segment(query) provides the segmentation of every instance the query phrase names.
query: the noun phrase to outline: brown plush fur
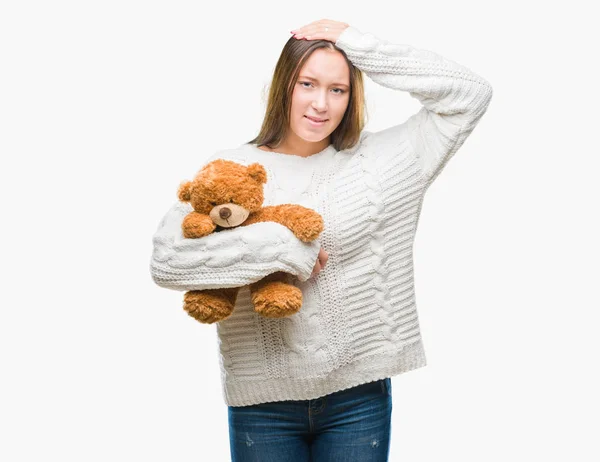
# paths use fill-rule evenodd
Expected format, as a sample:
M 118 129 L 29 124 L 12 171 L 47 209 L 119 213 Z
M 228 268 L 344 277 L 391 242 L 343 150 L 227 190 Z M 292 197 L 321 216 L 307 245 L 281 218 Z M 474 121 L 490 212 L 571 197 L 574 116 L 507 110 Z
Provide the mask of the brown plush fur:
M 182 182 L 179 187 L 178 196 L 180 201 L 192 203 L 194 210 L 183 219 L 182 230 L 185 238 L 199 238 L 209 235 L 217 229 L 217 224 L 224 227 L 247 226 L 255 223 L 270 221 L 277 222 L 290 229 L 296 237 L 304 242 L 310 242 L 316 239 L 322 231 L 324 225 L 322 217 L 315 211 L 296 204 L 287 204 L 263 207 L 263 184 L 267 182 L 266 170 L 258 163 L 244 166 L 232 161 L 217 159 L 204 166 L 193 181 Z M 255 311 L 266 317 L 273 318 L 288 316 L 297 312 L 302 304 L 302 292 L 290 281 L 291 275 L 281 272 L 276 272 L 254 283 L 249 286 Z M 232 314 L 240 287 L 221 289 L 199 290 L 190 291 L 184 294 L 184 308 L 188 314 L 200 322 L 209 324 L 226 319 Z

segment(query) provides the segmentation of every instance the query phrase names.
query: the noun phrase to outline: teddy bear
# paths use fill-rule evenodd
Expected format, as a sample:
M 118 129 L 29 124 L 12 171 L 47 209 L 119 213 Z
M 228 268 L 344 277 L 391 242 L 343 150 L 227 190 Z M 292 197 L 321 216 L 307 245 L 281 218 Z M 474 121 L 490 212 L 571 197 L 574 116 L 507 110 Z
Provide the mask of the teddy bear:
M 208 163 L 200 170 L 192 181 L 185 181 L 180 184 L 178 191 L 179 201 L 191 203 L 193 210 L 183 218 L 182 229 L 184 238 L 199 238 L 230 228 L 245 226 L 260 222 L 271 221 L 279 223 L 291 230 L 297 238 L 305 242 L 311 242 L 319 236 L 325 226 L 321 215 L 311 209 L 295 204 L 286 204 L 263 207 L 264 198 L 263 186 L 267 181 L 266 169 L 258 162 L 246 166 L 230 160 L 217 159 Z M 288 316 L 298 312 L 302 304 L 302 291 L 291 282 L 292 275 L 284 272 L 275 272 L 249 285 L 254 310 L 261 315 L 270 318 L 278 318 Z M 184 295 L 184 308 L 187 313 L 201 323 L 210 324 L 226 319 L 232 314 L 240 287 L 186 291 Z

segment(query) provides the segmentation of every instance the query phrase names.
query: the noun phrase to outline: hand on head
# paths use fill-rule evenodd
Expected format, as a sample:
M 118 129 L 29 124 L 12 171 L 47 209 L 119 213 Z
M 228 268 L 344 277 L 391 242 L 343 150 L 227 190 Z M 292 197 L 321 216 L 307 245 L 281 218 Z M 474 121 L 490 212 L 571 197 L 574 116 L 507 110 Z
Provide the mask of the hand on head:
M 325 19 L 320 19 L 322 20 L 315 21 L 299 28 L 291 31 L 296 39 L 317 40 L 321 39 L 328 40 L 335 43 L 341 34 L 350 25 L 346 23 Z

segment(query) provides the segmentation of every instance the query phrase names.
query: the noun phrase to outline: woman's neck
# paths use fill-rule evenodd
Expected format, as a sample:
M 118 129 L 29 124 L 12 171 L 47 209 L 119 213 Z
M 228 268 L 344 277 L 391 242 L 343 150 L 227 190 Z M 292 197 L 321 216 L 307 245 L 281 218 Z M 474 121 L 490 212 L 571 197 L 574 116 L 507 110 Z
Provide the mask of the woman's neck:
M 321 152 L 327 148 L 330 145 L 329 136 L 321 141 L 313 143 L 302 140 L 295 142 L 291 140 L 286 140 L 282 142 L 275 148 L 271 149 L 266 146 L 260 146 L 259 149 L 265 151 L 296 155 L 303 157 L 307 157 Z

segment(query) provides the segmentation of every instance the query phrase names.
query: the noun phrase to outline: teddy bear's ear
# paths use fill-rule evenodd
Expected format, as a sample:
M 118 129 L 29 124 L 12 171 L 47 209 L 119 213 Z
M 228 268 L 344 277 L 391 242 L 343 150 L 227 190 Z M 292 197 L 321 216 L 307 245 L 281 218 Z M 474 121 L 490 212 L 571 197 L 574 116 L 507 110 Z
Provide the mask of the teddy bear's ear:
M 180 201 L 185 202 L 189 202 L 191 199 L 191 192 L 192 182 L 188 181 L 185 181 L 180 184 L 178 191 L 178 196 Z
M 247 170 L 249 175 L 254 179 L 260 183 L 267 183 L 267 175 L 266 171 L 262 165 L 258 163 L 255 163 L 248 165 Z

